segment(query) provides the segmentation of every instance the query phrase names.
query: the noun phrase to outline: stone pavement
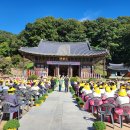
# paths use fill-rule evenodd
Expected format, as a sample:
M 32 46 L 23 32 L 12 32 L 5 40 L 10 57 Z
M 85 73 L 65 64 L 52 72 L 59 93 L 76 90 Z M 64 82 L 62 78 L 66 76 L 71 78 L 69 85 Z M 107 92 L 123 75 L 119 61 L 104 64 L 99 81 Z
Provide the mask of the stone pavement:
M 49 94 L 49 96 L 45 102 L 39 107 L 34 107 L 20 119 L 20 126 L 19 130 L 91 130 L 93 129 L 92 126 L 94 118 L 91 114 L 85 111 L 79 110 L 79 109 L 76 105 L 75 101 L 72 99 L 72 95 L 68 92 L 69 93 L 62 92 L 58 92 L 56 89 L 53 93 Z

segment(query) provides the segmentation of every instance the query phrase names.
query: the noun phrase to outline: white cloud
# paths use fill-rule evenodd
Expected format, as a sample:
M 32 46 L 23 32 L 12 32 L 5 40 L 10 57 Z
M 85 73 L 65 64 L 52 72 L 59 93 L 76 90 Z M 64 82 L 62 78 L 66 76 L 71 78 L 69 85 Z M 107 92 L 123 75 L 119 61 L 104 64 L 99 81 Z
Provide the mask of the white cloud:
M 100 16 L 101 12 L 102 11 L 94 11 L 96 12 L 92 11 L 89 10 L 84 13 L 82 18 L 78 20 L 80 21 L 91 20 L 95 19 Z
M 90 16 L 87 16 L 82 18 L 78 21 L 82 21 L 80 22 L 87 20 L 92 20 Z

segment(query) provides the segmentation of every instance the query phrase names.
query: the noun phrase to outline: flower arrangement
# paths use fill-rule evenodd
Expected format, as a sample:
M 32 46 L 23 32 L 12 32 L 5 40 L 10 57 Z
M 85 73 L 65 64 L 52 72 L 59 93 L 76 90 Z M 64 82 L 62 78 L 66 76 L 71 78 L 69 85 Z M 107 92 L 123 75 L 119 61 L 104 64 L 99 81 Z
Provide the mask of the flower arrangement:
M 19 128 L 20 126 L 20 124 L 18 120 L 13 119 L 8 121 L 7 121 L 5 125 L 3 126 L 3 130 L 15 130 Z
M 53 91 L 54 90 L 50 89 L 49 88 L 48 93 L 52 93 Z
M 73 98 L 77 98 L 77 95 L 75 94 L 73 94 Z
M 76 100 L 77 102 L 82 101 L 82 98 L 81 97 L 77 97 Z
M 106 124 L 104 122 L 100 121 L 97 121 L 93 123 L 93 128 L 94 126 L 95 130 L 105 130 L 106 128 Z
M 47 92 L 45 95 L 44 93 L 44 96 L 48 96 Z
M 45 96 L 42 96 L 41 98 L 40 96 L 38 100 L 45 101 L 46 100 Z
M 35 106 L 41 106 L 39 105 L 43 102 L 41 100 L 37 100 L 34 102 Z
M 82 109 L 84 105 L 84 101 L 80 100 L 79 99 L 78 104 Z
M 48 94 L 44 94 L 44 97 L 47 98 L 48 96 Z

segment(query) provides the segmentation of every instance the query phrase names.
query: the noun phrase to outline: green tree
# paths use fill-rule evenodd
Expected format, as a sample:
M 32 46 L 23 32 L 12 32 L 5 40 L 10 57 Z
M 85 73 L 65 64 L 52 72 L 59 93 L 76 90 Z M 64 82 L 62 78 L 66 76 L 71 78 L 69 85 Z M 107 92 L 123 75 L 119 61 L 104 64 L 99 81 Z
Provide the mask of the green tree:
M 0 63 L 0 68 L 4 74 L 10 74 L 11 69 L 12 65 L 11 57 L 1 57 L 0 59 L 1 65 Z

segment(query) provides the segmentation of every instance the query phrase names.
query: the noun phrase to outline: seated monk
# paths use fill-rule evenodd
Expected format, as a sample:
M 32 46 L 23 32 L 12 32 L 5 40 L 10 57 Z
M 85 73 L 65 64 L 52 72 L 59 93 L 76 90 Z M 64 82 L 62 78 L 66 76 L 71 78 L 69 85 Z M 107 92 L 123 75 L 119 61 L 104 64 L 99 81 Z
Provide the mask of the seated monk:
M 125 89 L 120 89 L 118 93 L 118 97 L 116 99 L 116 103 L 119 105 L 127 103 L 129 103 L 130 101 L 129 96 L 128 98 L 127 93 Z
M 93 93 L 93 97 L 101 97 L 101 92 L 98 86 L 97 88 L 95 88 Z

